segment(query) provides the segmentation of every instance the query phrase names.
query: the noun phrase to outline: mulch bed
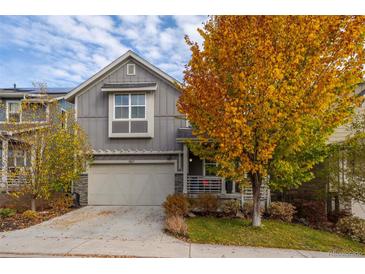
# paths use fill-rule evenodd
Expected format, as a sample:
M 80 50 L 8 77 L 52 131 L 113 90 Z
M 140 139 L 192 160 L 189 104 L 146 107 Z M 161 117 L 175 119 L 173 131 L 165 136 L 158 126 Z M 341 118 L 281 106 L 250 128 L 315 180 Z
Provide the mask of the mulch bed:
M 49 209 L 49 210 L 37 212 L 39 216 L 37 218 L 31 219 L 26 217 L 21 214 L 23 213 L 17 213 L 14 215 L 10 217 L 6 217 L 4 218 L 0 217 L 0 232 L 16 230 L 26 228 L 43 222 L 53 218 L 64 214 L 72 210 L 71 207 L 70 209 L 58 210 Z

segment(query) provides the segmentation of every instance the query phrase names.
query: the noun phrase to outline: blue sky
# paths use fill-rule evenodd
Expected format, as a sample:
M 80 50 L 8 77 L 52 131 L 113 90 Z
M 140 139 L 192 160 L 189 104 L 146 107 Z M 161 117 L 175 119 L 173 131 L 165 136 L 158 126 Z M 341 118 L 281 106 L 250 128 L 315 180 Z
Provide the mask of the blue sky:
M 40 82 L 47 83 L 48 87 L 74 87 L 88 78 L 129 49 L 134 51 L 175 78 L 181 80 L 184 67 L 190 57 L 190 52 L 184 41 L 184 34 L 189 35 L 193 41 L 201 42 L 201 38 L 196 30 L 206 20 L 207 16 L 0 16 L 0 87 L 12 87 L 15 82 L 18 87 L 32 87 L 32 82 Z

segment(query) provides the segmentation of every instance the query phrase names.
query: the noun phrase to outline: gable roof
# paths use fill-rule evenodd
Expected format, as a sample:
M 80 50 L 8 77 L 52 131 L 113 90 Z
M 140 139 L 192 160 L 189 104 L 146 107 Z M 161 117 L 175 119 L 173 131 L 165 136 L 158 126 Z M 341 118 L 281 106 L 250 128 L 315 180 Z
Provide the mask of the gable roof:
M 72 90 L 67 94 L 64 98 L 69 101 L 73 100 L 78 93 L 95 81 L 122 63 L 130 57 L 134 59 L 167 81 L 173 85 L 175 85 L 175 83 L 179 83 L 179 81 L 169 75 L 158 68 L 141 57 L 129 49 L 128 51 L 108 65 L 88 79 Z

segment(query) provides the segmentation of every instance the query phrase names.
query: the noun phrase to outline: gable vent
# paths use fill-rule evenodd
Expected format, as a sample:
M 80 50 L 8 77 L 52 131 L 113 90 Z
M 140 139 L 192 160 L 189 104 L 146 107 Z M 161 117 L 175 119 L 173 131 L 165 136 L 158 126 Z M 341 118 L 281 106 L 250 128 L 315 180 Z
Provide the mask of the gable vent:
M 127 64 L 127 75 L 135 75 L 135 64 Z

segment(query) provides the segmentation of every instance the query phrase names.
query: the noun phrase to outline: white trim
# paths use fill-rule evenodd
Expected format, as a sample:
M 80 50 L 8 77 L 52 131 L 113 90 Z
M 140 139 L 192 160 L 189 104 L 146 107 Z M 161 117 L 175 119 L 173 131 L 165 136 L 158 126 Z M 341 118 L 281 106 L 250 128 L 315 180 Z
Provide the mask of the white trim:
M 145 103 L 146 105 L 145 112 L 146 110 L 145 119 L 137 119 L 137 118 L 130 120 L 124 119 L 126 120 L 114 120 L 114 102 L 115 98 L 114 94 L 109 94 L 109 98 L 108 125 L 108 134 L 109 138 L 154 138 L 154 93 L 145 93 Z M 148 132 L 144 133 L 112 133 L 112 125 L 113 121 L 147 121 L 148 123 L 147 128 L 148 126 Z
M 133 58 L 166 80 L 175 86 L 176 83 L 180 83 L 178 81 L 161 70 L 147 61 L 140 57 L 136 54 L 133 52 L 129 50 L 124 54 L 111 63 L 94 75 L 74 89 L 66 95 L 63 97 L 67 100 L 71 99 L 83 89 L 99 78 L 106 73 L 123 62 L 128 58 L 131 57 Z
M 75 114 L 74 112 L 75 120 L 77 123 L 77 117 L 78 103 L 78 97 L 80 96 L 75 96 L 74 109 Z
M 6 122 L 9 122 L 9 104 L 16 103 L 19 105 L 19 109 L 18 112 L 14 112 L 14 113 L 18 113 L 19 115 L 19 121 L 17 122 L 13 122 L 16 123 L 20 123 L 22 122 L 21 107 L 21 100 L 7 100 L 6 103 Z M 11 113 L 13 113 L 12 111 Z
M 139 91 L 143 91 L 147 92 L 148 91 L 156 91 L 157 89 L 157 83 L 155 86 L 149 87 L 143 87 L 125 88 L 101 88 L 101 91 L 106 92 L 124 92 Z
M 152 155 L 156 154 L 161 155 L 175 154 L 177 155 L 183 153 L 183 151 L 139 151 L 137 150 L 133 151 L 127 150 L 129 151 L 117 150 L 93 150 L 93 155 L 145 155 L 145 154 L 149 155 L 153 154 Z
M 113 121 L 148 121 L 147 118 L 147 101 L 147 94 L 145 93 L 137 93 L 139 94 L 131 93 L 114 93 L 113 96 Z M 142 118 L 132 118 L 132 107 L 143 107 L 145 108 L 144 117 Z M 116 106 L 117 107 L 124 108 L 128 107 L 128 118 L 116 118 L 115 113 Z M 132 105 L 132 95 L 143 95 L 145 104 L 143 105 Z M 128 95 L 128 105 L 122 105 L 124 104 L 118 105 L 116 105 L 116 99 L 115 101 L 117 95 Z M 129 128 L 129 134 L 130 132 L 130 126 Z
M 177 167 L 177 160 L 134 160 L 130 159 L 132 160 L 94 160 L 90 165 L 90 166 L 95 165 L 99 165 L 108 164 L 112 165 L 117 164 L 123 164 L 127 165 L 134 164 L 174 164 L 174 172 L 176 173 L 178 172 Z
M 128 63 L 126 66 L 126 73 L 128 76 L 132 76 L 136 75 L 136 65 L 133 63 Z M 131 73 L 129 72 L 129 68 L 131 67 L 133 68 L 133 72 Z
M 187 114 L 185 117 L 185 127 L 188 128 L 191 126 L 191 125 L 187 117 Z

